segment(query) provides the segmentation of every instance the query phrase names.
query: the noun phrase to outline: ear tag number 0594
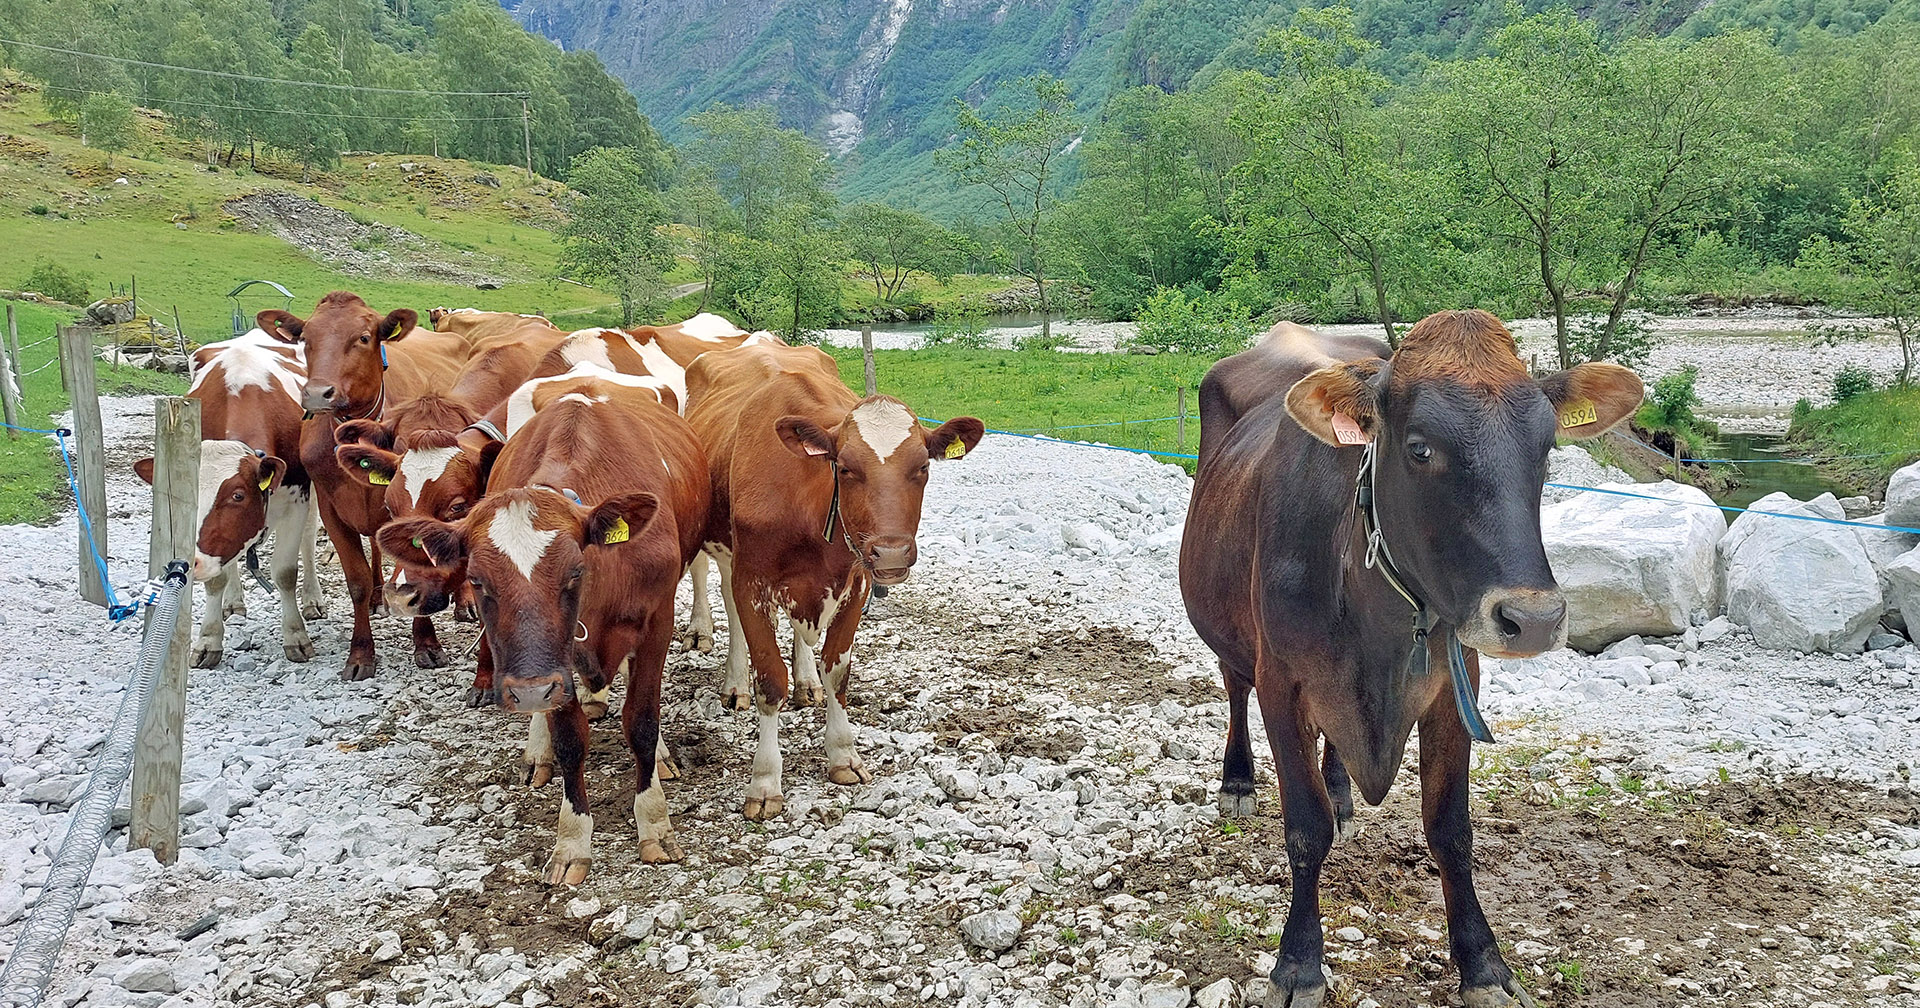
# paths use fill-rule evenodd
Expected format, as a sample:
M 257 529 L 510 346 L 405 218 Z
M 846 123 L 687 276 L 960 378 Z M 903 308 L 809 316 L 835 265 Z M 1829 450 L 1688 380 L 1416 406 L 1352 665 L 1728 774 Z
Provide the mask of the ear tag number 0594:
M 1560 427 L 1569 429 L 1597 422 L 1597 411 L 1593 403 L 1587 400 L 1580 400 L 1569 404 L 1559 413 Z
M 1331 418 L 1331 426 L 1337 442 L 1343 445 L 1364 445 L 1369 443 L 1370 439 L 1353 418 L 1341 412 L 1334 412 Z

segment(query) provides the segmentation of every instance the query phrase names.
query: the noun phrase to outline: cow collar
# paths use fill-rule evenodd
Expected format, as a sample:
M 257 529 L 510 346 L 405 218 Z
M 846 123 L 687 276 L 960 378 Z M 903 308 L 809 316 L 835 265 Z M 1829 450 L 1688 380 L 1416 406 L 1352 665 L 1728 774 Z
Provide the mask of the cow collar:
M 1414 594 L 1391 555 L 1391 551 L 1378 522 L 1375 499 L 1379 440 L 1367 442 L 1356 480 L 1355 505 L 1361 517 L 1366 538 L 1365 569 L 1377 569 L 1390 586 L 1414 609 L 1412 628 L 1412 646 L 1402 672 L 1403 679 L 1408 678 L 1425 651 L 1433 622 L 1431 613 L 1424 601 Z M 1457 710 L 1470 738 L 1491 744 L 1495 739 L 1477 707 L 1477 700 L 1465 663 L 1463 648 L 1455 632 L 1449 629 L 1446 640 L 1452 688 Z
M 865 566 L 866 560 L 855 546 L 849 529 L 841 516 L 839 466 L 831 461 L 833 476 L 833 489 L 823 535 L 823 542 L 830 545 L 833 541 L 835 525 L 839 526 L 844 544 L 852 555 L 855 566 Z
M 505 442 L 506 438 L 497 426 L 491 422 L 483 418 L 468 425 L 465 429 L 477 431 L 495 442 Z

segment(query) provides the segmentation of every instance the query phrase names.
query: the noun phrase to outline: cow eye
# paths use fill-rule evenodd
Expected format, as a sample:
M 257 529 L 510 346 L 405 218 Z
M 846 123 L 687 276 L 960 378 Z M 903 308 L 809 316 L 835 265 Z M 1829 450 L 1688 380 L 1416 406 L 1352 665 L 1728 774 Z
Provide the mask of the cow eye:
M 487 585 L 481 580 L 477 578 L 470 578 L 470 584 L 476 594 L 483 595 L 487 594 Z
M 1408 453 L 1415 461 L 1423 464 L 1431 461 L 1433 454 L 1432 448 L 1426 443 L 1422 441 L 1415 441 L 1408 444 Z
M 235 490 L 231 496 L 231 500 L 236 503 L 244 502 L 246 498 L 245 490 Z
M 456 501 L 447 507 L 447 515 L 450 520 L 462 517 L 468 512 L 469 506 L 465 501 Z

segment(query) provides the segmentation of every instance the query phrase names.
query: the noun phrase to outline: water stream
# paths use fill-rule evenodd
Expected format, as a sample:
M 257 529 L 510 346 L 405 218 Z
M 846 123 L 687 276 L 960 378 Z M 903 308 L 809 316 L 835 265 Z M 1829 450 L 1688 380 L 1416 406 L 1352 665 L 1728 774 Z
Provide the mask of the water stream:
M 1733 470 L 1739 484 L 1718 497 L 1716 502 L 1733 507 L 1745 507 L 1767 494 L 1782 491 L 1797 499 L 1807 500 L 1829 491 L 1839 498 L 1851 495 L 1856 491 L 1826 476 L 1813 464 L 1797 460 L 1802 449 L 1772 434 L 1723 432 L 1719 440 L 1700 449 L 1706 458 L 1740 460 L 1714 466 Z

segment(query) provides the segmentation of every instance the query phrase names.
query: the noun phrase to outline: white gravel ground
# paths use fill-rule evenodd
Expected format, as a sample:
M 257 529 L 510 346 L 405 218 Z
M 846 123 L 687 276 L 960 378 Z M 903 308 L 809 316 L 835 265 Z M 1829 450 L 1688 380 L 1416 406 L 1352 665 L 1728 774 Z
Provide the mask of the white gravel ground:
M 465 668 L 421 672 L 406 664 L 404 621 L 381 623 L 383 669 L 371 682 L 339 682 L 347 627 L 337 579 L 330 615 L 312 626 L 320 657 L 301 667 L 280 659 L 272 598 L 250 594 L 253 615 L 230 622 L 224 667 L 193 673 L 187 725 L 184 854 L 168 869 L 113 834 L 69 942 L 53 1003 L 94 1005 L 609 1004 L 645 991 L 661 1004 L 1179 1005 L 1237 1003 L 1260 994 L 1259 951 L 1204 966 L 1168 950 L 1286 900 L 1278 829 L 1239 841 L 1251 871 L 1213 860 L 1237 832 L 1217 823 L 1212 801 L 1225 718 L 1212 658 L 1185 622 L 1174 565 L 1190 483 L 1184 471 L 1135 454 L 990 437 L 966 461 L 934 467 L 914 580 L 875 606 L 856 653 L 854 731 L 876 783 L 849 789 L 823 783 L 817 710 L 785 714 L 787 817 L 755 829 L 736 814 L 751 750 L 751 720 L 718 707 L 719 655 L 676 654 L 669 663 L 668 730 L 687 772 L 668 792 L 690 859 L 681 866 L 638 866 L 625 798 L 630 761 L 603 723 L 589 770 L 600 813 L 594 875 L 579 891 L 548 894 L 536 879 L 551 841 L 556 789 L 530 795 L 513 781 L 521 723 L 460 705 Z M 1721 621 L 1675 640 L 1595 659 L 1566 652 L 1491 667 L 1484 703 L 1506 745 L 1480 748 L 1483 761 L 1534 746 L 1592 760 L 1601 775 L 1713 783 L 1807 776 L 1902 791 L 1920 754 L 1920 653 L 1911 646 L 1851 658 L 1770 653 Z M 0 938 L 0 955 L 10 950 L 114 705 L 137 640 L 74 599 L 73 518 L 45 527 L 0 527 L 0 696 Z M 1772 960 L 1805 945 L 1806 977 L 1756 980 L 1749 967 L 1650 967 L 1655 988 L 1700 1004 L 1911 1005 L 1920 982 L 1896 921 L 1845 902 L 1832 906 L 1835 934 L 1868 950 L 1828 962 L 1824 943 L 1794 933 L 1755 955 Z M 148 400 L 107 400 L 111 543 L 123 584 L 143 572 L 148 490 L 127 469 L 152 427 Z M 1415 930 L 1385 937 L 1351 894 L 1327 891 L 1335 973 L 1389 949 L 1414 975 L 1439 976 L 1438 904 L 1396 910 Z M 1920 861 L 1920 830 L 1888 823 L 1832 839 L 1835 873 L 1912 889 Z M 1541 990 L 1554 984 L 1563 938 L 1491 896 L 1496 932 L 1540 938 L 1511 957 Z M 1341 986 L 1341 1004 L 1407 1004 L 1357 978 Z M 451 654 L 471 641 L 471 627 L 440 623 Z M 188 941 L 175 932 L 211 912 L 219 923 Z M 1406 779 L 1386 810 L 1404 817 L 1411 790 Z M 1629 944 L 1654 938 L 1620 921 Z

